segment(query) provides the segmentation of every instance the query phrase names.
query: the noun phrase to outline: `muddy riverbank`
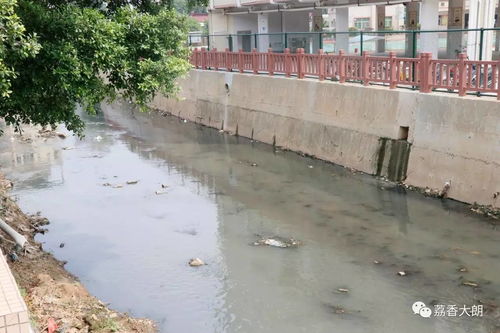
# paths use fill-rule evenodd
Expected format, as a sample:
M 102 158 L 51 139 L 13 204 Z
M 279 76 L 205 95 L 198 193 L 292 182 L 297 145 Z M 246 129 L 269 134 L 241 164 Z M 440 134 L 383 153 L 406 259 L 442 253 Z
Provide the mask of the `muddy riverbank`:
M 35 240 L 35 235 L 45 232 L 49 221 L 39 214 L 27 215 L 23 213 L 9 193 L 14 184 L 0 173 L 0 217 L 11 226 L 28 239 L 29 244 L 22 250 L 16 250 L 15 245 L 4 232 L 0 230 L 0 246 L 6 256 L 29 310 L 32 323 L 37 332 L 42 332 L 46 330 L 49 319 L 53 317 L 61 332 L 133 332 L 148 333 L 156 331 L 154 323 L 146 319 L 135 319 L 126 314 L 111 310 L 108 306 L 90 294 L 77 278 L 64 269 L 64 263 L 55 259 L 53 255 L 43 250 L 43 245 Z M 49 140 L 59 140 L 58 135 L 47 133 L 40 135 L 37 130 L 27 129 L 23 136 L 7 131 L 4 135 L 11 137 L 12 142 L 16 142 L 21 145 L 29 145 L 43 142 Z

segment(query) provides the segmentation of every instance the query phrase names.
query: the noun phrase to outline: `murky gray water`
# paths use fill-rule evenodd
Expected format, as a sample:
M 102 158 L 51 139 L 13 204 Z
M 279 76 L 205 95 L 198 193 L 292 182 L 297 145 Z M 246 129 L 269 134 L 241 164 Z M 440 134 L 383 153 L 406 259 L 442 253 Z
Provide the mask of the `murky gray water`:
M 125 105 L 106 106 L 104 117 L 89 117 L 85 140 L 52 138 L 40 145 L 12 142 L 6 136 L 0 139 L 2 169 L 16 183 L 15 192 L 24 211 L 39 211 L 51 221 L 49 232 L 38 239 L 60 259 L 68 261 L 67 268 L 78 277 L 92 293 L 117 309 L 156 320 L 163 332 L 332 332 L 347 333 L 493 332 L 500 325 L 494 305 L 500 300 L 500 233 L 484 219 L 469 212 L 466 207 L 449 200 L 441 201 L 393 188 L 387 183 L 288 152 L 273 152 L 272 147 L 227 135 L 170 117 L 133 113 Z M 423 318 L 412 313 L 411 306 L 418 299 L 434 309 L 434 305 L 472 306 L 487 303 L 484 317 L 440 317 Z M 250 246 L 260 236 L 293 237 L 303 242 L 301 247 L 294 249 Z M 191 257 L 201 257 L 208 265 L 196 268 L 186 265 Z M 162 184 L 168 184 L 167 193 L 156 195 Z M 461 285 L 465 281 L 478 282 L 479 288 Z M 113 188 L 102 183 L 123 184 L 123 188 Z M 139 180 L 137 185 L 126 185 L 126 180 Z M 411 273 L 403 278 L 396 273 L 403 270 Z M 337 288 L 348 288 L 348 293 L 336 292 Z M 464 265 L 469 272 L 456 271 Z M 76 149 L 62 150 L 65 145 Z

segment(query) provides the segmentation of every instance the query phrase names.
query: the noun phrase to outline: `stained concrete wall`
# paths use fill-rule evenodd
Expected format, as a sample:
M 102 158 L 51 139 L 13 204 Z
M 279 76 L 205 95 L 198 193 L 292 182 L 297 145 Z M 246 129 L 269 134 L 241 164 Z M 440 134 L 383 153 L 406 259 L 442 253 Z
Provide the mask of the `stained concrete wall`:
M 178 99 L 156 98 L 152 107 L 171 112 L 181 117 L 268 143 L 313 155 L 319 158 L 375 175 L 379 169 L 383 143 L 388 139 L 400 139 L 401 127 L 409 127 L 408 142 L 412 145 L 408 163 L 406 183 L 422 187 L 441 189 L 446 181 L 452 181 L 449 196 L 461 201 L 500 205 L 500 198 L 494 199 L 493 194 L 500 190 L 500 103 L 491 98 L 461 97 L 450 94 L 424 94 L 408 90 L 392 90 L 382 87 L 366 87 L 356 84 L 340 84 L 335 82 L 244 74 L 194 70 L 180 83 L 182 89 Z

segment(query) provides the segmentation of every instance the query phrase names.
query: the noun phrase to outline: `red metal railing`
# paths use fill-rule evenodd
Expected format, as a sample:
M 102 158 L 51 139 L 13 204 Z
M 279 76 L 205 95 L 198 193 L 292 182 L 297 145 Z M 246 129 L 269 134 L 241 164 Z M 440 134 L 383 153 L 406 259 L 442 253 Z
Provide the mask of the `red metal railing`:
M 195 49 L 191 56 L 191 63 L 195 68 L 247 72 L 253 72 L 254 74 L 265 73 L 269 75 L 282 74 L 287 76 L 295 75 L 300 79 L 306 77 L 316 77 L 320 80 L 329 79 L 336 80 L 342 83 L 348 81 L 361 82 L 366 85 L 376 83 L 387 85 L 392 89 L 398 87 L 418 87 L 421 92 L 427 93 L 438 88 L 458 92 L 460 96 L 464 96 L 467 92 L 494 93 L 500 101 L 500 61 L 468 61 L 465 54 L 460 54 L 458 59 L 452 60 L 431 59 L 431 53 L 421 53 L 418 58 L 397 58 L 392 51 L 388 57 L 370 56 L 366 53 L 360 56 L 346 56 L 342 50 L 337 54 L 324 54 L 322 50 L 315 54 L 305 54 L 303 49 L 299 49 L 293 54 L 287 49 L 282 53 L 273 53 L 271 49 L 266 52 L 257 52 L 254 48 L 253 52 L 231 52 L 227 49 L 221 52 L 214 49 L 210 51 Z

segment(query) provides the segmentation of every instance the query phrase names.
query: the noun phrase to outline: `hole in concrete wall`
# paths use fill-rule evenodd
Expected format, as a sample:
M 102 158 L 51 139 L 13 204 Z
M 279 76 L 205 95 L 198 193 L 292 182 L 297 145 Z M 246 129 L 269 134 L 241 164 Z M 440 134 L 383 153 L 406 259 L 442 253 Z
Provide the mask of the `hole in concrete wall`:
M 403 140 L 407 140 L 408 138 L 409 131 L 409 127 L 405 126 L 400 126 L 399 129 L 398 135 L 398 139 Z
M 225 87 L 226 93 L 229 93 L 230 89 L 229 84 L 227 83 L 225 83 Z

